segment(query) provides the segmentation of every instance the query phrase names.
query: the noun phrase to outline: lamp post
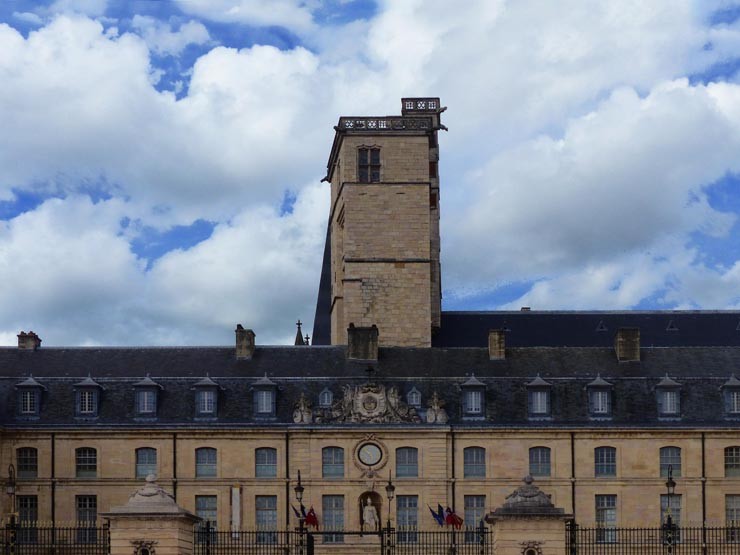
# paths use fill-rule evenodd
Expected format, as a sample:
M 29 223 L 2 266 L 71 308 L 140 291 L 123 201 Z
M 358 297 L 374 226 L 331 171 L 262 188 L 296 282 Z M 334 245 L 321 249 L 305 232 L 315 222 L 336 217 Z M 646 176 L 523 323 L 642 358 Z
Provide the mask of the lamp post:
M 672 514 L 672 499 L 675 492 L 676 483 L 673 477 L 673 472 L 672 465 L 668 465 L 668 478 L 665 484 L 667 489 L 667 500 L 666 517 L 664 525 L 665 534 L 664 537 L 664 543 L 666 547 L 666 552 L 670 554 L 673 552 L 672 547 L 675 540 L 674 534 L 675 532 Z
M 8 477 L 6 483 L 6 492 L 10 498 L 10 505 L 9 524 L 10 532 L 8 540 L 9 547 L 8 551 L 11 555 L 15 552 L 16 532 L 16 502 L 15 498 L 16 492 L 16 477 L 14 464 L 10 463 L 8 467 Z
M 305 530 L 304 525 L 304 520 L 302 502 L 304 492 L 304 488 L 301 482 L 301 474 L 299 469 L 297 472 L 297 483 L 294 489 L 296 499 L 299 505 L 299 554 L 303 555 L 304 535 Z
M 392 539 L 391 534 L 392 530 L 391 525 L 391 501 L 393 500 L 395 493 L 395 487 L 392 482 L 391 477 L 391 473 L 389 469 L 389 479 L 387 484 L 385 488 L 388 501 L 388 513 L 385 544 L 386 548 L 386 554 L 390 555 L 392 552 Z

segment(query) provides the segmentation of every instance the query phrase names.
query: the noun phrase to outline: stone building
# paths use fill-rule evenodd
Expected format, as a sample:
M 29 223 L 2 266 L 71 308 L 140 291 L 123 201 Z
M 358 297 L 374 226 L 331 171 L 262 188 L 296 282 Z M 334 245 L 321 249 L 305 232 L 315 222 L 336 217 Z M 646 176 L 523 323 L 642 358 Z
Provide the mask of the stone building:
M 18 477 L 16 505 L 21 520 L 86 521 L 121 504 L 152 473 L 181 506 L 227 530 L 295 526 L 293 488 L 300 470 L 306 508 L 313 507 L 322 526 L 359 530 L 368 500 L 382 520 L 422 528 L 436 527 L 427 507 L 448 506 L 474 526 L 530 474 L 554 503 L 581 522 L 606 525 L 659 524 L 669 503 L 664 486 L 669 466 L 678 485 L 670 502 L 673 516 L 682 523 L 723 522 L 740 514 L 740 336 L 740 311 L 610 312 L 443 312 L 440 305 L 438 139 L 443 109 L 438 98 L 403 99 L 401 116 L 340 118 L 327 167 L 332 199 L 312 345 L 305 344 L 299 327 L 295 346 L 261 346 L 253 331 L 236 326 L 234 343 L 228 347 L 46 348 L 34 332 L 18 334 L 18 347 L 0 348 L 0 469 L 13 463 Z M 389 504 L 383 490 L 390 477 L 396 486 L 396 498 Z M 2 513 L 11 510 L 4 495 Z

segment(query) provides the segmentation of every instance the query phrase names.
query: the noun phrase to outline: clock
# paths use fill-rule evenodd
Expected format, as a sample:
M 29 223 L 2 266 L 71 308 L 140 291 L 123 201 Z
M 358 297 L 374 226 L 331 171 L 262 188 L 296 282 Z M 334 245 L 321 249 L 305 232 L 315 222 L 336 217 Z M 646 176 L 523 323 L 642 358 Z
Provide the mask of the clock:
M 365 443 L 358 449 L 358 459 L 364 464 L 368 466 L 373 466 L 378 464 L 382 457 L 382 452 L 380 447 L 373 443 Z

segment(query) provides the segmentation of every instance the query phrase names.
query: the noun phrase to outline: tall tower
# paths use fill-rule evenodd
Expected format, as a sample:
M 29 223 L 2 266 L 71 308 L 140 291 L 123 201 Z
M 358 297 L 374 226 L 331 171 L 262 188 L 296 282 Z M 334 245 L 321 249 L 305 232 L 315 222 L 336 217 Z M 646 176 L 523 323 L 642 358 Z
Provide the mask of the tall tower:
M 438 157 L 438 129 L 445 129 L 440 120 L 443 110 L 439 98 L 403 98 L 401 116 L 361 117 L 340 117 L 328 163 L 326 180 L 331 183 L 330 237 L 331 263 L 331 344 L 344 344 L 347 340 L 347 326 L 378 325 L 380 345 L 429 347 L 431 343 L 432 330 L 440 325 L 441 308 Z

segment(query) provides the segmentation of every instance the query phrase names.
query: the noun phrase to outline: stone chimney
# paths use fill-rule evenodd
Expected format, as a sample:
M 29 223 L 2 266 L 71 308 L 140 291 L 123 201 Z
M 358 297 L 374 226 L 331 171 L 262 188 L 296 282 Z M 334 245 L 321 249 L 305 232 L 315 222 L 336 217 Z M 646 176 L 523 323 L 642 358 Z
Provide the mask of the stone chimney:
M 488 340 L 489 360 L 501 360 L 505 359 L 505 334 L 503 329 L 492 329 L 494 330 L 489 330 Z
M 17 335 L 18 339 L 18 350 L 36 350 L 40 347 L 42 340 L 35 332 L 31 331 L 27 333 L 22 331 Z
M 347 331 L 348 343 L 348 358 L 360 360 L 372 360 L 374 361 L 378 359 L 378 342 L 379 332 L 377 326 L 373 324 L 371 327 L 356 327 L 351 322 Z
M 236 338 L 236 358 L 239 360 L 248 360 L 252 358 L 255 348 L 255 333 L 250 329 L 244 329 L 241 324 L 237 324 L 235 332 Z
M 618 361 L 622 362 L 629 361 L 640 361 L 640 328 L 629 328 L 623 327 L 618 329 L 614 342 L 615 350 Z

